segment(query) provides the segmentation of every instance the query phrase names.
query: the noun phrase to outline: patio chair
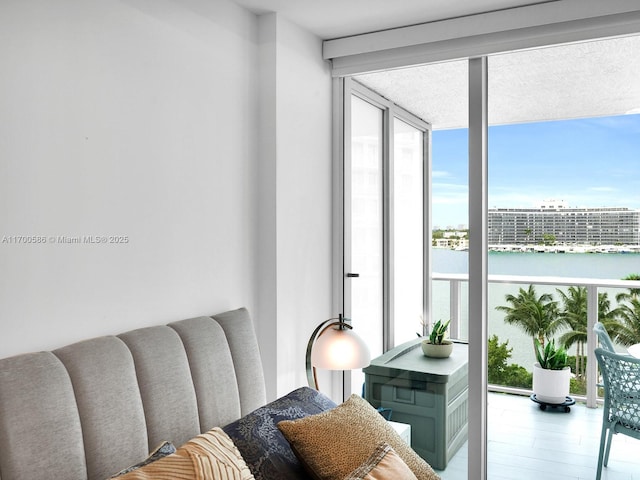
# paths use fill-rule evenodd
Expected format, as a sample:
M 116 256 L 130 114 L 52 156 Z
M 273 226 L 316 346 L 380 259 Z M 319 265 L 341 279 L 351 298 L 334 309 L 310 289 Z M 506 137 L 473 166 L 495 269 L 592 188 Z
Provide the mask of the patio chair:
M 614 347 L 611 339 L 605 326 L 600 322 L 596 322 L 592 330 L 597 334 L 601 348 L 609 351 L 615 353 L 616 351 Z M 598 382 L 596 387 L 601 388 L 605 386 L 602 382 Z
M 604 325 L 600 322 L 596 322 L 593 328 L 593 330 L 598 336 L 601 348 L 605 349 L 611 352 L 615 352 L 615 347 L 614 349 L 613 343 Z
M 630 356 L 618 354 L 601 348 L 596 348 L 595 353 L 604 381 L 604 400 L 603 419 L 596 480 L 600 480 L 603 466 L 607 466 L 613 434 L 621 433 L 640 440 L 640 359 Z

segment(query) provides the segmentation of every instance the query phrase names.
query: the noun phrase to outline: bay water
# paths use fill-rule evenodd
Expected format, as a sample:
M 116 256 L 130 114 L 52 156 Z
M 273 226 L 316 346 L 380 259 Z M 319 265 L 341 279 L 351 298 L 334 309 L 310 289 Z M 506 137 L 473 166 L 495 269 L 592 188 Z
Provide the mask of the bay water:
M 640 274 L 640 253 L 552 253 L 488 252 L 488 274 L 611 279 L 621 279 L 630 274 Z M 508 341 L 509 347 L 513 348 L 512 356 L 508 363 L 517 363 L 530 371 L 535 360 L 532 340 L 518 328 L 504 323 L 504 313 L 494 308 L 499 305 L 512 306 L 505 301 L 505 295 L 510 294 L 517 295 L 519 288 L 528 288 L 528 284 L 503 284 L 489 283 L 488 306 L 489 337 L 496 334 L 501 342 Z M 432 249 L 432 272 L 468 274 L 468 252 L 443 249 Z M 433 319 L 449 319 L 449 281 L 433 281 Z M 468 312 L 468 283 L 464 282 L 461 288 L 461 338 L 467 338 L 468 322 L 474 319 L 473 312 Z M 544 293 L 551 293 L 556 301 L 560 302 L 560 296 L 555 289 L 561 289 L 566 292 L 568 286 L 551 286 L 535 285 L 538 296 Z M 600 288 L 599 291 L 604 291 L 608 293 L 612 308 L 616 307 L 615 294 L 625 290 Z

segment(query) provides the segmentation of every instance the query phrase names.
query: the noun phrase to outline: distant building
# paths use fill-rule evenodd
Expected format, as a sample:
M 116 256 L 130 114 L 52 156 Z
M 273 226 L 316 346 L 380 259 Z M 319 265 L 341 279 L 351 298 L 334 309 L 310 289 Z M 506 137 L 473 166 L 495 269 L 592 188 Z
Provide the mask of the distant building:
M 433 239 L 432 246 L 438 248 L 442 248 L 462 250 L 468 250 L 469 246 L 469 240 L 466 238 L 461 238 L 445 237 L 443 238 Z
M 640 211 L 621 207 L 583 208 L 567 208 L 563 202 L 549 201 L 536 208 L 497 208 L 488 210 L 488 244 L 493 245 L 509 244 L 516 245 L 543 243 L 552 234 L 557 244 L 574 245 L 640 245 Z
M 452 238 L 450 237 L 464 238 L 467 236 L 467 232 L 465 231 L 453 230 L 455 231 L 447 231 L 443 232 L 444 239 L 445 238 Z

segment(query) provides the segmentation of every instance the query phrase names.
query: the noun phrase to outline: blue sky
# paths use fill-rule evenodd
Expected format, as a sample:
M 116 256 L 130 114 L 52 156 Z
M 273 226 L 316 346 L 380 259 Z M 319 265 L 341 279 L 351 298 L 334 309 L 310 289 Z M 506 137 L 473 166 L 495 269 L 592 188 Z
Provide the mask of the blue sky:
M 570 207 L 620 206 L 640 209 L 640 114 L 630 115 L 533 123 L 489 127 L 489 207 L 535 207 L 546 199 L 563 200 Z M 466 129 L 434 131 L 432 139 L 433 163 L 433 226 L 468 225 L 468 145 Z

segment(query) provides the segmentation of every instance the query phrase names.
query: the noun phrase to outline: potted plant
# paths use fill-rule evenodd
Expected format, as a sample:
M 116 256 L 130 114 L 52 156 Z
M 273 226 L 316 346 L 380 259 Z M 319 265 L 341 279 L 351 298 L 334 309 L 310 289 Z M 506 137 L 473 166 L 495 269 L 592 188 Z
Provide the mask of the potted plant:
M 564 348 L 561 346 L 556 347 L 554 339 L 550 341 L 543 347 L 538 339 L 534 339 L 537 362 L 534 363 L 533 378 L 533 392 L 537 401 L 549 404 L 562 404 L 566 401 L 569 394 L 571 373 L 567 360 L 567 354 Z
M 453 348 L 453 342 L 445 339 L 445 336 L 449 326 L 450 320 L 443 322 L 439 319 L 434 325 L 428 339 L 422 340 L 421 345 L 422 349 L 425 356 L 437 358 L 445 358 L 451 355 Z

